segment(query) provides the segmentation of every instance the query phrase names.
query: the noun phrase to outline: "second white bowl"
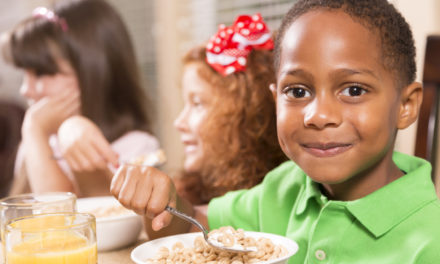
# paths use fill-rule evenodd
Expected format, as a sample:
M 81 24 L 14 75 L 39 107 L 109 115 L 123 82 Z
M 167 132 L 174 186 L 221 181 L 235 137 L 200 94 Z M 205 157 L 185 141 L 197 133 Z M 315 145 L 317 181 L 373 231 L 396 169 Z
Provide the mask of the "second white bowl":
M 130 245 L 136 242 L 142 229 L 142 217 L 127 209 L 123 208 L 121 204 L 112 196 L 105 196 L 101 197 L 82 198 L 77 200 L 77 206 L 78 212 L 85 212 L 94 214 L 96 218 L 96 230 L 98 251 L 107 251 L 125 247 Z

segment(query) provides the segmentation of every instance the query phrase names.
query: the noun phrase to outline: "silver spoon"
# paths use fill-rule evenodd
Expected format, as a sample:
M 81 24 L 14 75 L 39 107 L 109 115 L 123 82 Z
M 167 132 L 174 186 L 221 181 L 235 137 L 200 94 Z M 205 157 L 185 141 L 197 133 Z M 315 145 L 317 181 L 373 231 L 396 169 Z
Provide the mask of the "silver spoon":
M 211 242 L 208 236 L 209 232 L 202 224 L 195 219 L 179 211 L 174 208 L 167 206 L 166 206 L 165 210 L 178 217 L 193 224 L 199 228 L 202 232 L 205 241 L 211 246 L 218 249 L 231 252 L 237 253 L 241 253 L 256 252 L 256 248 L 242 248 L 242 249 L 223 246 L 218 245 Z

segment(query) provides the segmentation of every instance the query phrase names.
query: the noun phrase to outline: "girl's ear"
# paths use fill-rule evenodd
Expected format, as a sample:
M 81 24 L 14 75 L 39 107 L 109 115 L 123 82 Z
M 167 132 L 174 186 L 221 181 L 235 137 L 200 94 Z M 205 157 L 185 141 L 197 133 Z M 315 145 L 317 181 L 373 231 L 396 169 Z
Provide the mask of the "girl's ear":
M 416 121 L 419 114 L 421 103 L 422 105 L 423 93 L 423 87 L 421 83 L 417 82 L 414 82 L 403 88 L 401 94 L 401 103 L 397 125 L 397 129 L 402 129 L 406 128 Z
M 272 94 L 273 97 L 275 102 L 276 102 L 277 98 L 276 84 L 272 83 L 269 85 L 269 89 L 271 90 Z

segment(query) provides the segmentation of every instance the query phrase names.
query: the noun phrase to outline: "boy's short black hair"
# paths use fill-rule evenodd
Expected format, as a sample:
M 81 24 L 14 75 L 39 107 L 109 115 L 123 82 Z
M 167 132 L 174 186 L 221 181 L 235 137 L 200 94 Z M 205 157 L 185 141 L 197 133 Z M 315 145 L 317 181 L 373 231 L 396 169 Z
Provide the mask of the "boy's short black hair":
M 414 41 L 410 27 L 401 14 L 395 7 L 386 0 L 299 0 L 288 12 L 284 17 L 275 42 L 275 49 L 274 60 L 276 72 L 279 70 L 281 47 L 281 43 L 287 30 L 296 19 L 307 12 L 315 10 L 340 10 L 351 16 L 354 20 L 365 26 L 372 31 L 379 34 L 382 47 L 383 62 L 386 69 L 390 70 L 395 72 L 397 83 L 400 88 L 414 82 L 416 70 Z

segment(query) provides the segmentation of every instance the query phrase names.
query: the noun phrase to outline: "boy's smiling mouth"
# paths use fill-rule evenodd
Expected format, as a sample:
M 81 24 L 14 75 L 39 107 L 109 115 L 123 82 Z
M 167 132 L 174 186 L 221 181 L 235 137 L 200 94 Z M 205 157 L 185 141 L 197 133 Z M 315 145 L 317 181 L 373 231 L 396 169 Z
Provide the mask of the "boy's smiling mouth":
M 330 157 L 335 156 L 344 152 L 350 149 L 353 145 L 353 144 L 348 143 L 330 142 L 326 143 L 316 142 L 312 142 L 310 143 L 306 143 L 300 144 L 303 149 L 314 156 L 323 158 L 324 157 Z

